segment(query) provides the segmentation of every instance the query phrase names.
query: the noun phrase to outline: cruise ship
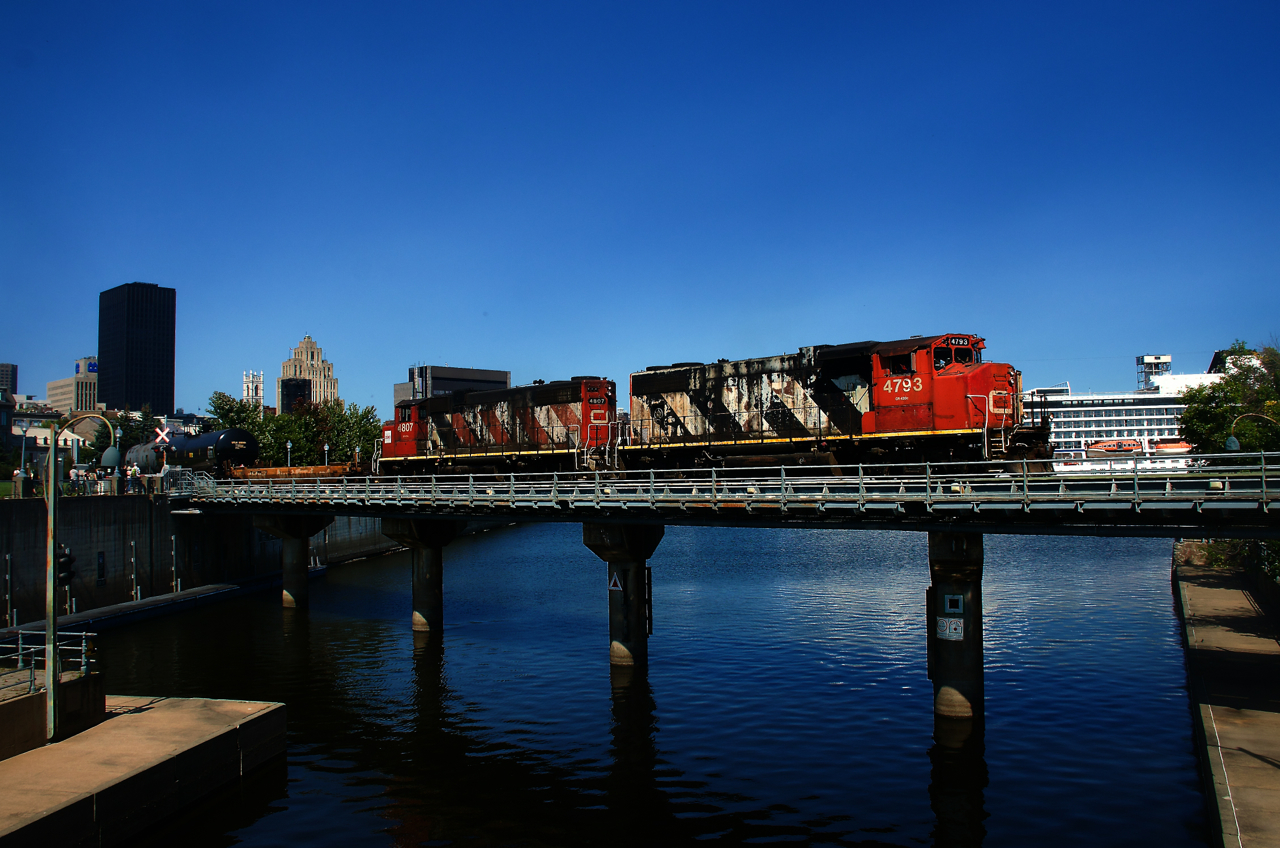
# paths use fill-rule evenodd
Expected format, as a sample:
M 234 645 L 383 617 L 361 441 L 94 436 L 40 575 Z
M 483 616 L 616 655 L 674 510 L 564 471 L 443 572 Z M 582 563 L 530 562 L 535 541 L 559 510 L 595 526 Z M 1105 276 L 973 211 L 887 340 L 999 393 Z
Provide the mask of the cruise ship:
M 1095 471 L 1133 469 L 1136 462 L 1138 469 L 1186 468 L 1190 461 L 1190 446 L 1180 436 L 1179 419 L 1185 407 L 1180 395 L 1187 389 L 1207 384 L 1221 378 L 1219 373 L 1177 375 L 1170 373 L 1173 358 L 1168 355 L 1146 355 L 1137 357 L 1138 389 L 1132 392 L 1073 393 L 1069 382 L 1024 392 L 1025 424 L 1048 415 L 1051 423 L 1054 468 L 1058 471 Z

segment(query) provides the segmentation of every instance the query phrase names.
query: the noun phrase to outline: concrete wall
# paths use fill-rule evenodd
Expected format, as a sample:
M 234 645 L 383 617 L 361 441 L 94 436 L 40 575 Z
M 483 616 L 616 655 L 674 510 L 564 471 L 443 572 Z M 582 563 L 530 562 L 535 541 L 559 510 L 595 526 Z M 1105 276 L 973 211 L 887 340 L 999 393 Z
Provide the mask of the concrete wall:
M 46 693 L 42 691 L 0 701 L 0 761 L 46 744 Z M 59 697 L 57 702 L 59 737 L 64 738 L 81 732 L 101 722 L 105 717 L 105 691 L 102 678 L 96 674 L 63 680 L 58 692 Z
M 330 564 L 387 552 L 396 549 L 400 545 L 381 534 L 381 519 L 376 517 L 359 517 L 337 516 L 331 525 L 312 539 L 313 549 L 323 563 Z
M 249 516 L 172 515 L 166 498 L 134 496 L 69 497 L 59 501 L 58 542 L 69 546 L 77 560 L 73 568 L 76 573 L 69 590 L 59 589 L 59 608 L 64 614 L 71 601 L 77 612 L 132 600 L 135 575 L 142 599 L 172 592 L 176 577 L 185 589 L 212 583 L 235 582 L 280 572 L 280 541 L 253 528 Z M 46 564 L 46 509 L 40 499 L 0 500 L 0 584 L 6 589 L 0 624 L 33 622 L 43 618 Z

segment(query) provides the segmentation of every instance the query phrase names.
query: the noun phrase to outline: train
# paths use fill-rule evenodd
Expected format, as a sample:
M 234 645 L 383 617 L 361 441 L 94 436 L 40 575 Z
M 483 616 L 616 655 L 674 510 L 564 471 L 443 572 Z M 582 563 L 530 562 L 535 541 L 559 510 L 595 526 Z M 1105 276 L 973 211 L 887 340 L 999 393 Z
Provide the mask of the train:
M 1021 373 L 1010 364 L 984 361 L 985 339 L 974 334 L 956 333 L 895 340 L 801 347 L 796 353 L 715 363 L 680 362 L 631 374 L 625 408 L 620 411 L 613 381 L 587 376 L 498 390 L 474 391 L 398 402 L 393 420 L 384 423 L 377 470 L 389 474 L 427 473 L 451 468 L 495 471 L 620 470 L 748 466 L 770 464 L 845 466 L 853 463 L 1041 459 L 1051 456 L 1047 421 L 1024 427 Z
M 125 460 L 128 465 L 136 463 L 144 473 L 158 473 L 166 462 L 171 465 L 222 474 L 235 467 L 253 465 L 259 457 L 259 445 L 255 436 L 249 431 L 239 428 L 230 428 L 196 435 L 179 432 L 169 433 L 167 442 L 157 439 L 129 448 Z

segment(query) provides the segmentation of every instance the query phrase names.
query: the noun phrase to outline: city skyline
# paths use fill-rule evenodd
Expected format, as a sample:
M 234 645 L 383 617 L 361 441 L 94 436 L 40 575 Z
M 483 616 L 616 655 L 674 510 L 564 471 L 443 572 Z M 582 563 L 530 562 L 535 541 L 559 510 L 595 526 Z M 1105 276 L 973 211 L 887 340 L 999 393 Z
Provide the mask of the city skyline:
M 26 393 L 66 376 L 69 363 L 97 349 L 96 293 L 138 279 L 179 290 L 175 407 L 204 408 L 213 390 L 237 396 L 244 369 L 271 367 L 304 332 L 322 340 L 348 400 L 390 414 L 391 388 L 414 362 L 512 371 L 512 383 L 596 373 L 619 382 L 650 365 L 774 355 L 804 346 L 947 332 L 984 335 L 990 357 L 1016 365 L 1030 387 L 1069 380 L 1079 390 L 1129 389 L 1135 354 L 1173 354 L 1175 372 L 1196 373 L 1237 337 L 1257 346 L 1273 338 L 1280 301 L 1276 83 L 1279 10 L 1261 3 L 1208 9 L 1145 4 L 1046 10 L 1001 3 L 963 11 L 935 3 L 889 9 L 715 4 L 634 9 L 411 6 L 201 9 L 143 5 L 64 16 L 57 6 L 5 8 L 0 165 L 0 281 L 17 322 L 0 345 L 0 360 L 19 364 Z

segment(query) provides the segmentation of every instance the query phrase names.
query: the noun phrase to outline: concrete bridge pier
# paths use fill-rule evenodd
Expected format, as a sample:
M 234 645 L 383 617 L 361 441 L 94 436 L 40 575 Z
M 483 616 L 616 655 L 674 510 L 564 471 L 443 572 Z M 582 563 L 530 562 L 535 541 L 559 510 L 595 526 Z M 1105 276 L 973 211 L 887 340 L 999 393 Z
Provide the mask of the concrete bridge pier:
M 607 564 L 610 643 L 610 663 L 615 666 L 628 666 L 643 668 L 647 666 L 647 638 L 651 629 L 650 571 L 646 563 L 664 536 L 664 526 L 653 524 L 606 524 L 583 522 L 583 543 Z
M 310 562 L 310 538 L 333 522 L 333 516 L 303 516 L 254 515 L 254 527 L 282 539 L 283 606 L 287 608 L 306 608 L 309 604 L 309 593 L 308 570 Z
M 443 631 L 443 548 L 465 528 L 465 523 L 451 520 L 390 518 L 382 518 L 382 534 L 410 548 L 412 559 L 412 601 L 411 624 L 413 630 L 439 636 Z
M 981 586 L 983 563 L 983 538 L 981 534 L 971 533 L 931 531 L 928 535 L 928 554 L 932 584 L 927 593 L 928 623 L 928 674 L 933 684 L 935 716 L 959 719 L 981 718 L 983 711 L 983 640 Z

